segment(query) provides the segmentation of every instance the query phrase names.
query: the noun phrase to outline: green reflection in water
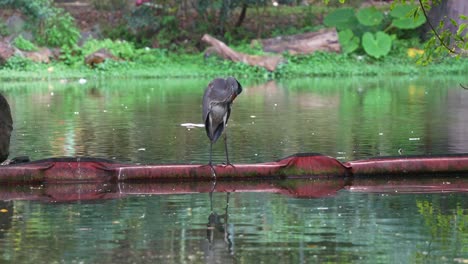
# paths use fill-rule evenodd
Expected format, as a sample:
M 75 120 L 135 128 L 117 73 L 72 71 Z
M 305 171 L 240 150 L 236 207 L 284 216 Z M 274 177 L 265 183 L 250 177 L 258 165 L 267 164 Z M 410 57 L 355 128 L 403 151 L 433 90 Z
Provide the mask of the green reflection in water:
M 466 194 L 370 194 L 345 191 L 313 199 L 303 199 L 272 193 L 231 193 L 228 210 L 229 217 L 226 229 L 231 237 L 232 247 L 226 245 L 224 233 L 217 228 L 211 246 L 207 239 L 207 222 L 212 210 L 220 215 L 225 213 L 227 193 L 214 193 L 212 205 L 207 193 L 200 194 L 155 196 L 137 195 L 118 199 L 125 187 L 105 186 L 86 187 L 97 192 L 99 198 L 113 192 L 115 199 L 86 202 L 84 187 L 73 185 L 74 190 L 45 186 L 8 187 L 10 202 L 1 202 L 0 215 L 0 258 L 2 262 L 23 263 L 81 262 L 104 263 L 204 263 L 208 262 L 237 263 L 299 263 L 320 262 L 343 263 L 355 262 L 374 263 L 461 262 L 468 259 L 467 204 Z M 242 82 L 246 90 L 236 100 L 229 125 L 229 138 L 234 162 L 253 162 L 270 160 L 299 152 L 318 152 L 348 160 L 380 155 L 398 155 L 399 148 L 405 154 L 458 153 L 468 150 L 466 135 L 468 91 L 459 88 L 458 83 L 468 83 L 466 76 L 448 76 L 441 78 L 417 79 L 390 77 L 381 79 L 365 78 L 321 78 L 262 83 L 251 81 Z M 11 103 L 15 122 L 11 156 L 28 155 L 34 159 L 66 155 L 98 156 L 133 162 L 208 162 L 208 141 L 203 129 L 189 129 L 179 125 L 186 122 L 201 123 L 201 97 L 208 80 L 191 79 L 179 80 L 89 80 L 84 86 L 77 83 L 1 83 L 1 89 Z M 74 202 L 53 202 L 59 192 L 82 199 Z M 222 144 L 217 144 L 215 159 L 224 161 Z M 48 197 L 48 202 L 23 201 L 37 196 Z M 297 181 L 284 184 L 289 188 L 301 186 Z
M 277 159 L 298 152 L 317 152 L 347 160 L 382 155 L 417 154 L 433 154 L 463 151 L 468 144 L 465 139 L 455 137 L 463 129 L 465 105 L 459 98 L 468 98 L 466 90 L 460 88 L 458 84 L 468 82 L 466 76 L 449 76 L 441 78 L 412 79 L 408 77 L 364 78 L 322 78 L 273 81 L 262 83 L 241 80 L 245 90 L 236 100 L 228 127 L 229 143 L 234 162 L 250 163 Z M 11 155 L 28 155 L 35 159 L 53 156 L 97 156 L 125 161 L 149 163 L 203 163 L 207 161 L 208 141 L 203 129 L 182 127 L 183 123 L 201 123 L 201 99 L 203 91 L 209 80 L 195 79 L 170 80 L 166 79 L 116 80 L 99 80 L 90 80 L 83 86 L 76 82 L 66 83 L 3 83 L 1 87 L 11 104 L 15 123 Z M 223 143 L 215 144 L 214 161 L 223 162 Z
M 28 262 L 32 259 L 40 263 L 62 262 L 139 263 L 155 262 L 172 263 L 200 263 L 221 261 L 225 263 L 249 263 L 262 261 L 270 263 L 327 262 L 335 263 L 352 262 L 375 263 L 448 262 L 468 258 L 468 253 L 464 243 L 468 238 L 466 226 L 467 202 L 465 194 L 419 194 L 389 195 L 356 193 L 341 191 L 337 195 L 313 199 L 299 199 L 270 193 L 230 193 L 228 206 L 226 193 L 214 193 L 212 205 L 208 194 L 145 196 L 136 196 L 113 200 L 103 200 L 91 203 L 41 203 L 15 200 L 13 217 L 10 226 L 0 232 L 0 259 L 17 263 Z M 227 243 L 224 230 L 215 228 L 211 244 L 207 238 L 208 218 L 213 211 L 221 215 L 226 213 L 228 217 L 226 228 L 231 244 Z M 431 207 L 440 209 L 431 211 Z

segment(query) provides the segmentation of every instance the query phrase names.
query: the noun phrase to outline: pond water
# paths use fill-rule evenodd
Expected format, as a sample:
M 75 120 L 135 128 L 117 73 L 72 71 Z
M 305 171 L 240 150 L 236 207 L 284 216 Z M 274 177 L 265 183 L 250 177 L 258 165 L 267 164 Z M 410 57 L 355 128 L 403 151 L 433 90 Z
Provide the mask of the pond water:
M 467 175 L 441 176 L 429 180 L 388 179 L 323 179 L 255 182 L 153 183 L 144 184 L 1 186 L 0 191 L 0 262 L 25 263 L 307 263 L 315 262 L 346 263 L 468 263 L 468 214 Z M 424 76 L 420 77 L 313 78 L 264 82 L 239 79 L 245 90 L 236 100 L 228 127 L 230 158 L 233 163 L 251 163 L 275 160 L 299 152 L 321 153 L 345 161 L 392 155 L 454 154 L 468 152 L 468 91 L 458 85 L 468 83 L 467 76 Z M 201 98 L 209 79 L 170 79 L 117 80 L 95 79 L 82 84 L 76 81 L 0 83 L 0 90 L 10 102 L 15 123 L 11 143 L 10 157 L 27 155 L 33 160 L 61 156 L 82 156 L 99 157 L 134 163 L 208 163 L 209 142 L 203 128 L 181 126 L 185 123 L 201 124 Z M 214 147 L 214 162 L 224 162 L 224 148 L 221 140 Z M 308 186 L 317 192 L 311 195 L 301 195 L 297 186 Z M 368 185 L 388 186 L 378 191 L 365 191 Z M 432 186 L 455 186 L 441 191 Z

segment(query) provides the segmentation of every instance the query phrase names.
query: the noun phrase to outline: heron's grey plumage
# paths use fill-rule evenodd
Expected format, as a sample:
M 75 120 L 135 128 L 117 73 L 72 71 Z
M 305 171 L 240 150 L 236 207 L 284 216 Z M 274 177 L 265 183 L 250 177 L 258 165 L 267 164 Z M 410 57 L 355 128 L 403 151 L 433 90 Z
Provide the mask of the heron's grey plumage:
M 210 82 L 205 91 L 203 98 L 203 119 L 207 135 L 210 140 L 211 145 L 218 140 L 225 128 L 231 113 L 231 106 L 234 100 L 242 91 L 242 87 L 236 79 L 232 77 L 225 78 L 227 79 L 217 78 Z M 227 162 L 229 162 L 227 148 L 225 145 Z M 210 147 L 210 165 L 211 163 L 211 146 Z

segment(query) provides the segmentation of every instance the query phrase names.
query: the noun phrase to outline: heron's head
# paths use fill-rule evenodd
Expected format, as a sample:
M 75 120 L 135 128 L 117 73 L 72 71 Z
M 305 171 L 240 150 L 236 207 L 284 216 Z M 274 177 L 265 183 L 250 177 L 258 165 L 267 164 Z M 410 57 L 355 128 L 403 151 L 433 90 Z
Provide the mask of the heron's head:
M 238 95 L 242 92 L 242 87 L 240 83 L 233 77 L 228 77 L 227 80 L 227 84 L 229 88 L 232 92 L 233 93 L 237 96 Z

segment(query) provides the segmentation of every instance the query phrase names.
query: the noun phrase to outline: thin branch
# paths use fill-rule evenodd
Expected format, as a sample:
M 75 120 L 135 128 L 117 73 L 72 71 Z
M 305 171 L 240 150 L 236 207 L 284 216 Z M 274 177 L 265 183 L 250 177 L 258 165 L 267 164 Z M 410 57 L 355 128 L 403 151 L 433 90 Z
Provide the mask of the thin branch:
M 463 89 L 467 89 L 468 91 L 468 87 L 463 86 L 461 83 L 459 84 Z
M 444 41 L 442 40 L 440 36 L 435 29 L 430 21 L 428 17 L 425 9 L 423 5 L 421 0 L 419 0 L 420 5 L 424 15 L 431 29 L 434 33 L 435 35 L 442 45 L 443 46 L 451 53 L 457 54 L 456 53 L 456 52 L 448 47 Z

